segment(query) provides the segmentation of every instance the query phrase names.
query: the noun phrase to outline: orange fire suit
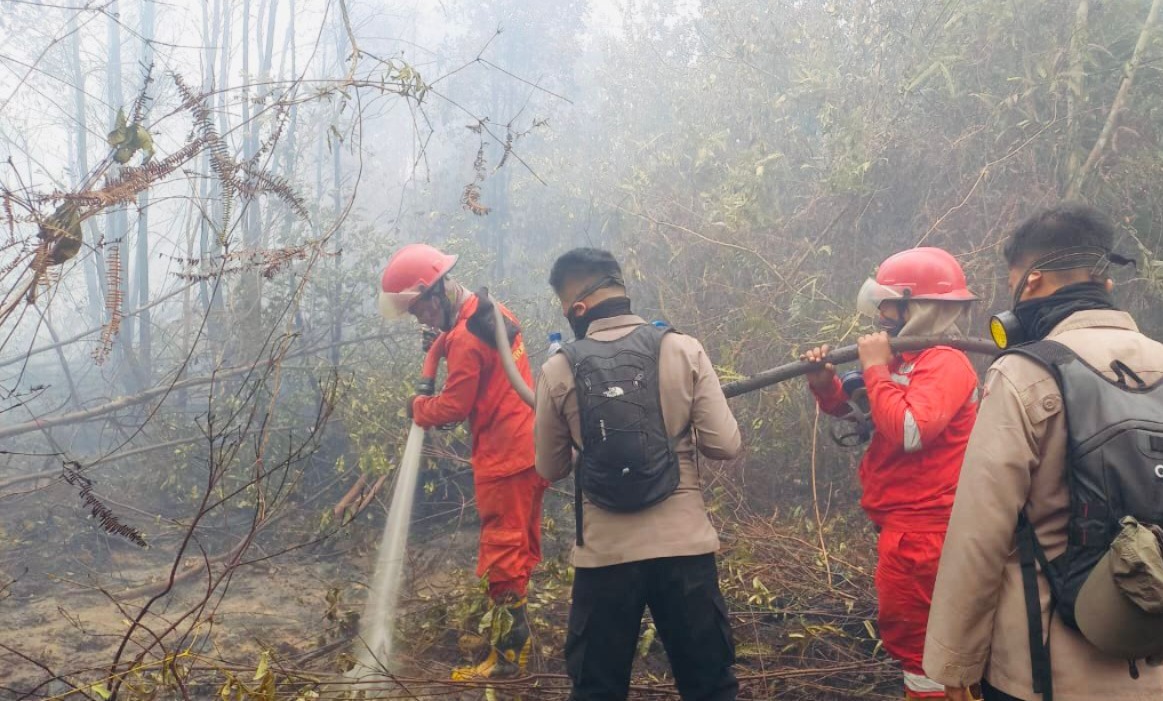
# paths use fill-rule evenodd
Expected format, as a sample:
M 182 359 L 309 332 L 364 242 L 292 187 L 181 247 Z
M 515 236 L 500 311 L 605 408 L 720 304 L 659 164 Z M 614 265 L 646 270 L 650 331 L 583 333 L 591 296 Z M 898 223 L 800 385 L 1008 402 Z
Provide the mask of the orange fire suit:
M 964 353 L 947 347 L 939 347 L 896 356 L 890 365 L 871 367 L 863 373 L 875 431 L 858 471 L 862 488 L 862 507 L 880 531 L 875 582 L 878 595 L 878 620 L 884 647 L 890 655 L 901 662 L 912 695 L 943 697 L 943 692 L 927 689 L 922 665 L 925 635 L 937 569 L 967 442 L 976 417 L 978 376 Z M 841 416 L 849 409 L 838 378 L 830 388 L 815 393 L 822 411 Z
M 498 351 L 470 329 L 468 323 L 478 309 L 478 299 L 474 294 L 462 305 L 453 328 L 447 332 L 446 347 L 447 377 L 440 395 L 415 398 L 412 408 L 414 422 L 425 429 L 468 419 L 472 438 L 471 458 L 478 511 L 481 521 L 477 576 L 488 575 L 490 595 L 496 601 L 524 596 L 532 570 L 540 560 L 540 527 L 542 498 L 548 483 L 537 475 L 534 468 L 533 411 L 512 388 L 504 372 Z M 522 337 L 518 331 L 510 350 L 523 379 L 531 385 L 531 370 Z M 502 306 L 500 311 L 515 324 L 515 317 Z

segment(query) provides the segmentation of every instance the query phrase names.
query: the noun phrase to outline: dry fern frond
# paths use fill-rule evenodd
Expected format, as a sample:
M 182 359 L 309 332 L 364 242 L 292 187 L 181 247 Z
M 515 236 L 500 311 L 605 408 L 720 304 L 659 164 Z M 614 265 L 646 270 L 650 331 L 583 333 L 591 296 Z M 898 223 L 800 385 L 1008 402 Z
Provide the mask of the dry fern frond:
M 3 208 L 5 220 L 9 231 L 9 242 L 15 241 L 16 234 L 15 229 L 16 218 L 12 206 L 12 194 L 6 190 L 3 194 Z
M 189 282 L 205 281 L 226 275 L 247 271 L 259 271 L 264 278 L 270 279 L 290 263 L 307 259 L 309 252 L 319 244 L 309 243 L 301 245 L 270 249 L 244 249 L 203 259 L 199 258 L 170 258 L 190 268 L 197 268 L 211 272 L 180 272 L 175 274 L 181 279 Z
M 191 113 L 197 129 L 210 152 L 210 168 L 222 185 L 223 218 L 220 231 L 227 231 L 233 212 L 233 204 L 236 191 L 236 175 L 238 167 L 231 156 L 229 148 L 215 127 L 212 116 L 205 103 L 205 96 L 194 92 L 179 74 L 173 74 L 173 79 L 183 100 L 183 107 Z
M 504 167 L 507 162 L 512 151 L 514 140 L 514 134 L 511 129 L 507 133 L 502 157 L 498 164 L 494 170 L 499 170 Z
M 239 190 L 246 196 L 252 198 L 262 193 L 267 193 L 275 196 L 284 201 L 295 213 L 299 217 L 306 220 L 310 217 L 306 204 L 294 190 L 291 184 L 283 177 L 258 170 L 252 170 L 248 166 L 244 168 L 246 176 L 239 184 Z
M 106 260 L 106 310 L 109 314 L 109 321 L 103 326 L 100 346 L 94 350 L 94 358 L 98 365 L 103 364 L 111 351 L 114 340 L 119 331 L 122 318 L 122 299 L 121 280 L 123 272 L 119 245 L 112 245 L 109 250 Z
M 101 529 L 110 534 L 122 537 L 140 547 L 147 548 L 148 544 L 140 531 L 122 523 L 116 516 L 97 496 L 92 493 L 92 481 L 80 474 L 81 465 L 73 460 L 64 464 L 63 469 L 64 480 L 71 486 L 80 488 L 79 494 L 82 498 L 86 507 L 90 509 L 91 516 L 99 521 Z
M 104 186 L 99 190 L 61 196 L 66 200 L 89 203 L 102 208 L 117 204 L 130 204 L 136 201 L 138 195 L 159 181 L 169 176 L 203 151 L 207 143 L 202 137 L 196 139 L 164 159 L 135 167 L 123 167 L 117 177 L 107 178 Z
M 465 187 L 461 200 L 462 206 L 473 214 L 479 216 L 483 216 L 491 213 L 491 208 L 482 204 L 480 200 L 481 193 L 479 187 L 476 183 L 471 183 Z

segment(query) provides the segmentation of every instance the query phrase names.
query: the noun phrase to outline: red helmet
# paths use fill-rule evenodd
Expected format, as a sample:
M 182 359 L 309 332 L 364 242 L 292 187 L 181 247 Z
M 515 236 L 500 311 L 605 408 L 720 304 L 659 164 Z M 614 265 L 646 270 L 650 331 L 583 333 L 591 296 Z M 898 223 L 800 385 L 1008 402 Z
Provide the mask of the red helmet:
M 939 300 L 957 302 L 967 302 L 979 299 L 968 290 L 964 273 L 960 265 L 952 255 L 942 249 L 930 247 L 921 247 L 907 250 L 891 256 L 880 265 L 875 278 L 866 281 L 858 296 L 858 308 L 862 313 L 876 318 L 881 302 L 892 300 Z
M 458 256 L 445 254 L 433 247 L 423 244 L 409 244 L 397 251 L 388 262 L 382 274 L 379 304 L 380 314 L 389 319 L 395 319 L 407 313 L 412 304 L 426 291 L 442 279 L 456 264 Z

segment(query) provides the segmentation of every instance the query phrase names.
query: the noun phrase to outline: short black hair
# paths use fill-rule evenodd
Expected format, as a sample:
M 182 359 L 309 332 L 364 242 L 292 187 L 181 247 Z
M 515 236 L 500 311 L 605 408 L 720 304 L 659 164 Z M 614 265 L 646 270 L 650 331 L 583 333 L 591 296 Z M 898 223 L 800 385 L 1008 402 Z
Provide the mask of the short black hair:
M 595 248 L 584 247 L 571 250 L 559 257 L 553 265 L 548 282 L 555 292 L 560 293 L 567 282 L 573 280 L 592 280 L 609 278 L 613 284 L 624 286 L 622 271 L 618 262 L 610 252 Z
M 1012 267 L 1029 262 L 1033 258 L 1041 257 L 1068 249 L 1081 248 L 1101 249 L 1103 253 L 1110 253 L 1114 245 L 1114 226 L 1107 216 L 1089 205 L 1078 203 L 1066 203 L 1040 211 L 1028 218 L 1012 232 L 1004 247 L 1003 254 L 1008 265 Z

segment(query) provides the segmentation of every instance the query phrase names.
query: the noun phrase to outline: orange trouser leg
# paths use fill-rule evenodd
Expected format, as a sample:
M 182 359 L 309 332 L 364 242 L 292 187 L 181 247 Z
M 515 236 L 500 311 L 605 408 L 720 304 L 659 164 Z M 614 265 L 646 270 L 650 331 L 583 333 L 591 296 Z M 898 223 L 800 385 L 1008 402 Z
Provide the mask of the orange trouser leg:
M 886 651 L 901 664 L 906 674 L 906 683 L 911 678 L 924 686 L 924 672 L 922 667 L 927 621 L 942 547 L 945 533 L 905 532 L 885 530 L 880 534 L 878 545 L 878 562 L 875 577 L 879 608 L 878 619 L 881 637 Z
M 488 576 L 490 597 L 495 601 L 508 601 L 524 597 L 532 570 L 541 559 L 541 526 L 542 498 L 548 484 L 532 467 L 517 474 L 476 484 L 477 507 L 481 520 L 481 530 L 477 576 Z

